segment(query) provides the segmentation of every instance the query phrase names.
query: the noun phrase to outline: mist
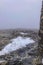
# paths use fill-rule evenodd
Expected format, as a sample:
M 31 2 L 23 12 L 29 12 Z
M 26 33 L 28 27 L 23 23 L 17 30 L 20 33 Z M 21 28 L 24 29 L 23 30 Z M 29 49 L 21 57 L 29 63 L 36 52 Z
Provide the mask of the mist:
M 27 29 L 39 29 L 40 23 L 40 19 L 41 9 L 42 1 L 40 0 L 0 0 L 0 29 L 13 29 L 20 28 L 24 29 L 22 28 Z

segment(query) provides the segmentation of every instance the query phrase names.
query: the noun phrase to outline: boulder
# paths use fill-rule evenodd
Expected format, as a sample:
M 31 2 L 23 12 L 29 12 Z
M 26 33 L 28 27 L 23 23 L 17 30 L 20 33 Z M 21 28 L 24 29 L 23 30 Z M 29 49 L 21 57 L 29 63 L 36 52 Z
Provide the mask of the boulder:
M 7 63 L 8 62 L 4 60 L 0 60 L 0 65 L 6 65 Z

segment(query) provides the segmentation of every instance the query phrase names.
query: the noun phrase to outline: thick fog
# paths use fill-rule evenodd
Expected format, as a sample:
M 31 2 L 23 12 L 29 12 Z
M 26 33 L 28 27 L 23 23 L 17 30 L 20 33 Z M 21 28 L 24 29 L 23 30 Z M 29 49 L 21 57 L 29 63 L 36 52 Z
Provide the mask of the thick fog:
M 39 29 L 40 21 L 41 8 L 42 2 L 41 0 L 0 0 L 0 29 L 10 29 L 14 28 L 12 29 L 19 28 L 24 28 L 31 29 L 29 28 L 34 29 Z

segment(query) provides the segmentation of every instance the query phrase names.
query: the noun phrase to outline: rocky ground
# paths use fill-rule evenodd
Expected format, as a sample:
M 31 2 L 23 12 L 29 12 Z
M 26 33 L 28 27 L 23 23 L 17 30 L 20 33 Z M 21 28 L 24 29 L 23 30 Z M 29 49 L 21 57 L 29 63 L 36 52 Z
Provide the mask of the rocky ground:
M 0 33 L 0 50 L 4 48 L 4 46 L 8 44 L 12 38 L 19 36 L 27 37 L 31 37 L 34 41 L 35 39 L 35 43 L 27 45 L 27 46 L 21 49 L 19 49 L 9 54 L 4 56 L 0 56 L 0 61 L 3 61 L 4 59 L 4 62 L 0 62 L 0 64 L 7 65 L 33 65 L 33 59 L 37 57 L 38 55 L 38 50 L 37 52 L 38 46 L 38 31 L 36 30 L 28 30 L 30 31 L 26 30 L 1 30 Z M 19 33 L 21 32 L 25 32 L 26 33 L 27 31 L 28 34 L 27 35 L 23 35 Z

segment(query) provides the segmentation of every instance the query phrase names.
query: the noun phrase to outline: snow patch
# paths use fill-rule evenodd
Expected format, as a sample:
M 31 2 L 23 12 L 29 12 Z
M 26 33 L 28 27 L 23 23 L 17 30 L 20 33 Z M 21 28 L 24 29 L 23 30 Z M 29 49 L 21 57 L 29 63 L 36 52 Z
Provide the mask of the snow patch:
M 29 34 L 28 33 L 20 32 L 20 34 L 25 35 Z
M 36 42 L 30 38 L 26 37 L 24 38 L 20 36 L 11 40 L 12 42 L 8 44 L 8 45 L 4 47 L 5 48 L 0 51 L 0 55 L 10 54 L 9 53 L 16 50 L 20 48 L 27 47 L 25 46 L 31 43 L 32 43 Z

